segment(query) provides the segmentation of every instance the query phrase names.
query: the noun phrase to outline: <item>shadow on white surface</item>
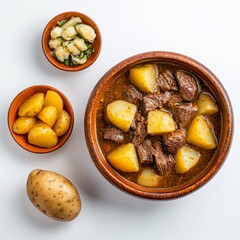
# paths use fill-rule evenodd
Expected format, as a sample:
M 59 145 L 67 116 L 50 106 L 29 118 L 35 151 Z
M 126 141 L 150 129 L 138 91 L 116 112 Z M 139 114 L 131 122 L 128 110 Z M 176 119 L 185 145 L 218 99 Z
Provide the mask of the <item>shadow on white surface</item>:
M 67 224 L 63 225 L 64 223 L 51 219 L 46 216 L 36 208 L 33 205 L 28 198 L 27 194 L 25 189 L 20 189 L 16 194 L 16 198 L 20 200 L 18 202 L 18 206 L 15 210 L 20 212 L 19 214 L 25 218 L 24 221 L 28 222 L 28 224 L 35 228 L 38 227 L 36 228 L 47 230 L 56 231 L 57 228 L 63 228 L 64 226 L 67 227 Z

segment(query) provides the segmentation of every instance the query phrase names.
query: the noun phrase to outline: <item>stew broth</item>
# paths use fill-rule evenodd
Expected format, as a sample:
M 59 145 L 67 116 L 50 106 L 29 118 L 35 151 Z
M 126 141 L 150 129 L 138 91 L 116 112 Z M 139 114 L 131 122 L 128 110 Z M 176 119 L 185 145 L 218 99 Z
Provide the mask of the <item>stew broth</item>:
M 103 134 L 104 130 L 109 124 L 106 120 L 105 113 L 107 105 L 115 100 L 119 100 L 123 99 L 122 94 L 126 91 L 128 86 L 132 84 L 129 78 L 129 70 L 117 78 L 111 86 L 107 90 L 104 94 L 99 104 L 98 109 L 96 123 L 97 121 L 97 132 L 98 140 L 104 156 L 106 156 L 117 147 L 119 146 L 119 143 L 114 142 L 110 140 L 103 139 Z M 162 188 L 172 187 L 180 185 L 187 182 L 201 173 L 207 166 L 210 162 L 213 156 L 217 149 L 210 150 L 206 150 L 190 145 L 195 149 L 201 153 L 201 157 L 197 164 L 192 168 L 184 174 L 180 174 L 176 173 L 174 167 L 169 174 L 161 176 L 161 181 L 157 187 Z M 218 140 L 220 136 L 221 126 L 221 118 L 220 111 L 216 114 L 208 116 L 208 119 L 211 123 L 213 127 L 216 138 Z M 205 92 L 213 96 L 210 90 L 196 74 L 192 74 L 197 78 L 198 91 L 194 101 L 195 101 L 201 93 Z M 141 172 L 146 166 L 140 164 L 140 170 L 136 173 L 123 173 L 119 172 L 122 176 L 131 181 L 137 183 L 137 178 Z M 166 69 L 170 70 L 172 73 L 180 69 L 177 65 L 169 64 L 161 63 L 163 64 L 156 64 L 156 65 L 160 72 Z M 124 140 L 123 145 L 132 141 L 131 136 L 131 132 L 124 133 Z M 150 136 L 149 139 L 159 139 L 159 136 Z M 191 73 L 190 71 L 186 69 L 187 72 Z M 181 67 L 181 70 L 185 70 L 185 69 Z M 157 166 L 153 165 L 154 169 Z

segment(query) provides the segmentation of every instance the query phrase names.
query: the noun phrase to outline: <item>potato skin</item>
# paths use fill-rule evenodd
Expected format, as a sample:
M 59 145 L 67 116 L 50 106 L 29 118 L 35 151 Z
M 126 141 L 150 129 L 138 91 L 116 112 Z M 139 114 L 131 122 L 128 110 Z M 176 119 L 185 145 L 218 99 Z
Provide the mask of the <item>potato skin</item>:
M 50 90 L 48 91 L 47 91 L 46 95 L 45 95 L 43 107 L 50 106 L 55 106 L 57 109 L 58 116 L 59 116 L 63 109 L 63 101 L 61 97 L 57 92 Z
M 54 125 L 57 119 L 57 108 L 53 106 L 47 106 L 43 108 L 37 116 L 38 118 L 47 124 L 51 127 Z
M 32 117 L 36 116 L 41 110 L 44 103 L 44 93 L 37 93 L 31 96 L 32 97 L 27 98 L 19 108 L 18 113 L 19 116 Z
M 13 127 L 13 131 L 18 134 L 27 134 L 34 125 L 36 121 L 36 118 L 34 117 L 20 117 L 14 122 Z
M 81 208 L 81 200 L 77 190 L 73 183 L 66 178 L 59 174 L 54 172 L 45 170 L 35 169 L 28 176 L 26 188 L 28 197 L 34 206 L 47 216 L 55 220 L 60 221 L 70 221 L 74 219 L 79 215 Z
M 58 138 L 56 134 L 46 123 L 39 121 L 37 121 L 33 127 L 30 130 L 28 134 L 28 142 L 31 144 L 41 147 L 49 148 L 53 147 L 57 144 L 58 140 Z
M 62 111 L 60 115 L 54 125 L 52 129 L 53 129 L 57 136 L 59 137 L 65 134 L 69 128 L 70 124 L 71 121 L 70 116 L 67 111 L 63 110 Z

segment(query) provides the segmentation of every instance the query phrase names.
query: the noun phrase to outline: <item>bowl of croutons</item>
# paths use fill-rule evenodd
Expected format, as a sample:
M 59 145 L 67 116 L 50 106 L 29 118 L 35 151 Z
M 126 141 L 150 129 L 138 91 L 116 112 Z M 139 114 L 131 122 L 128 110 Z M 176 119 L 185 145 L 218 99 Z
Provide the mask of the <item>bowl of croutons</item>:
M 48 23 L 45 28 L 42 35 L 42 48 L 45 55 L 47 59 L 51 64 L 59 69 L 66 71 L 79 71 L 84 69 L 88 67 L 94 63 L 98 57 L 100 53 L 101 49 L 101 34 L 99 29 L 97 25 L 91 18 L 84 14 L 79 12 L 65 12 L 56 16 L 52 19 Z
M 210 180 L 218 171 L 226 159 L 230 149 L 233 133 L 233 116 L 231 104 L 227 93 L 220 81 L 210 70 L 195 60 L 181 54 L 169 52 L 146 52 L 131 57 L 121 62 L 108 71 L 98 82 L 90 95 L 85 114 L 85 136 L 90 155 L 97 168 L 108 181 L 123 191 L 139 197 L 158 200 L 173 199 L 186 195 L 198 189 Z

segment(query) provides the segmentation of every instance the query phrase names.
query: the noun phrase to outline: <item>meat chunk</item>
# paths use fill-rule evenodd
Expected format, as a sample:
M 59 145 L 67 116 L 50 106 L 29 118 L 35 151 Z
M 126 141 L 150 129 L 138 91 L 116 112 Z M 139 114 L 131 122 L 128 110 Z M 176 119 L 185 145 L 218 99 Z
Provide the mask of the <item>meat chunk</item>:
M 136 114 L 137 116 L 134 121 L 134 124 L 132 124 L 136 126 L 131 126 L 136 130 L 134 131 L 133 144 L 136 146 L 134 147 L 138 147 L 141 143 L 143 143 L 145 139 L 147 136 L 147 127 L 146 123 L 145 118 L 140 115 Z
M 163 135 L 162 140 L 163 138 L 163 142 L 168 152 L 172 154 L 175 154 L 179 148 L 180 148 L 185 144 L 186 140 L 186 133 L 185 129 L 181 128 L 173 132 Z
M 123 132 L 119 129 L 115 127 L 108 127 L 104 130 L 103 137 L 105 139 L 106 139 L 114 141 L 118 143 L 120 143 L 124 141 L 124 136 Z
M 193 76 L 185 72 L 185 71 L 180 70 L 176 72 L 176 78 L 178 82 L 179 87 L 181 95 L 184 101 L 189 101 L 189 102 L 194 100 L 195 95 L 197 91 L 197 85 L 195 80 Z
M 170 92 L 166 92 L 164 93 L 154 94 L 150 94 L 143 97 L 143 108 L 145 112 L 146 112 L 157 109 L 157 108 L 161 109 L 163 106 L 169 99 L 171 95 Z
M 163 151 L 162 147 L 160 143 L 156 141 L 156 142 L 153 143 L 153 153 L 155 157 L 156 165 L 157 168 L 160 175 L 164 175 L 170 172 L 173 167 L 175 164 L 175 160 L 171 154 L 165 154 Z
M 160 87 L 161 91 L 177 91 L 178 89 L 176 81 L 174 77 L 170 71 L 169 70 L 165 70 L 164 72 L 159 75 L 158 82 L 158 86 Z
M 126 92 L 123 93 L 123 99 L 127 101 L 136 105 L 138 105 L 139 101 L 143 100 L 142 99 L 142 95 L 133 85 L 129 85 Z
M 172 93 L 169 99 L 166 103 L 166 107 L 171 108 L 177 104 L 180 103 L 182 103 L 182 98 L 180 94 L 178 93 L 174 93 L 173 95 Z
M 141 164 L 149 164 L 153 163 L 153 155 L 151 147 L 151 141 L 148 139 L 146 139 L 142 144 L 141 143 L 137 149 L 137 151 L 139 158 Z
M 184 128 L 188 126 L 192 120 L 196 115 L 198 110 L 197 106 L 192 104 L 193 103 L 181 103 L 183 104 L 178 104 L 172 107 L 171 110 L 172 113 L 176 121 L 180 126 Z

